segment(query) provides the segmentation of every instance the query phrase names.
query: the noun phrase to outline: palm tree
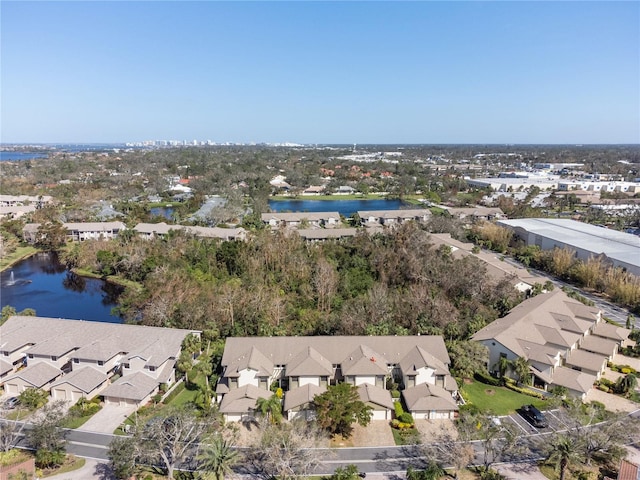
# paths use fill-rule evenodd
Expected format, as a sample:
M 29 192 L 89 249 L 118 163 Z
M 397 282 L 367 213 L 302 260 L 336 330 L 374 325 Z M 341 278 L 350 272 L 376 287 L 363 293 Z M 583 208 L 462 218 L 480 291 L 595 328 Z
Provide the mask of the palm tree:
M 200 468 L 205 473 L 200 473 L 202 480 L 224 480 L 226 474 L 231 473 L 233 465 L 237 463 L 239 459 L 238 451 L 234 449 L 231 443 L 218 434 L 213 437 L 210 442 L 204 444 L 203 451 L 197 458 L 201 461 Z
M 635 374 L 631 373 L 623 377 L 619 377 L 614 387 L 616 392 L 626 396 L 635 389 L 638 383 L 638 380 Z
M 564 480 L 564 477 L 568 464 L 579 459 L 578 447 L 574 439 L 564 435 L 559 435 L 553 439 L 549 444 L 547 457 L 547 461 L 556 464 L 556 467 L 559 471 L 559 480 Z
M 280 398 L 275 394 L 267 399 L 261 397 L 256 400 L 256 407 L 260 414 L 269 420 L 272 424 L 279 424 L 283 416 L 282 411 L 282 407 Z
M 518 357 L 513 363 L 514 370 L 519 382 L 523 385 L 531 385 L 531 378 L 530 367 L 528 361 L 523 357 Z
M 498 361 L 497 366 L 499 373 L 500 378 L 503 383 L 504 383 L 504 378 L 506 375 L 508 371 L 511 366 L 512 362 L 505 357 L 506 356 L 501 356 L 499 360 Z

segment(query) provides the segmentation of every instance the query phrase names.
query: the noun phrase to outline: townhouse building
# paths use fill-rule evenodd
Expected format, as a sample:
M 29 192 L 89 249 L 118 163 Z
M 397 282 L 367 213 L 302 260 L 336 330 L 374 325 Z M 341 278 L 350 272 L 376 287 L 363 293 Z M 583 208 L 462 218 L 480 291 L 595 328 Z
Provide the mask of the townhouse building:
M 329 385 L 345 382 L 358 387 L 360 398 L 371 407 L 374 419 L 390 419 L 393 411 L 393 400 L 387 387 L 387 379 L 399 384 L 405 400 L 416 407 L 410 411 L 417 418 L 453 418 L 458 409 L 456 399 L 458 395 L 456 382 L 449 373 L 450 360 L 442 336 L 339 336 L 331 337 L 319 336 L 315 337 L 232 337 L 227 339 L 221 363 L 222 374 L 216 388 L 217 400 L 221 411 L 228 421 L 238 421 L 254 415 L 257 398 L 268 398 L 273 394 L 272 389 L 278 387 L 284 390 L 283 408 L 286 418 L 313 418 L 312 402 L 315 396 L 325 391 Z

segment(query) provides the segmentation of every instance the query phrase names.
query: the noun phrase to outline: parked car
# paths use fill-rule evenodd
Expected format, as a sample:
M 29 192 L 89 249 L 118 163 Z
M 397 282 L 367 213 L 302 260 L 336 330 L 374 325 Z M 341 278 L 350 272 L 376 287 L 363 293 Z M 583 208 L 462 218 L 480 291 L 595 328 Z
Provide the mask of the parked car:
M 12 409 L 16 407 L 19 403 L 19 398 L 14 396 L 15 397 L 11 397 L 4 401 L 3 406 L 4 408 L 8 409 Z
M 544 428 L 548 427 L 548 423 L 546 418 L 544 414 L 533 405 L 524 405 L 521 409 L 521 415 L 532 425 L 537 428 Z

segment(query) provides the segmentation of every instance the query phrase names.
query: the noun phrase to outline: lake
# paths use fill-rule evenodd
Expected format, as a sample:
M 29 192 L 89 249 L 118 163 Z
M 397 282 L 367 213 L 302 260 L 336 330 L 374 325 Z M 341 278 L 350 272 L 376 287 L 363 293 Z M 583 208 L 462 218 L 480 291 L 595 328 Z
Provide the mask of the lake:
M 150 210 L 150 214 L 153 216 L 161 216 L 168 220 L 173 220 L 174 208 L 171 206 L 168 207 L 152 207 Z
M 9 305 L 20 311 L 26 308 L 33 308 L 38 316 L 47 317 L 98 321 L 114 323 L 122 323 L 122 318 L 111 315 L 111 309 L 118 305 L 117 300 L 124 288 L 98 279 L 81 277 L 69 271 L 59 263 L 54 253 L 40 253 L 20 262 L 0 275 L 0 307 Z
M 0 161 L 12 161 L 27 160 L 47 158 L 48 154 L 29 152 L 0 151 Z
M 269 208 L 274 212 L 337 212 L 347 218 L 357 211 L 366 210 L 398 210 L 403 206 L 403 202 L 398 199 L 365 199 L 333 200 L 319 200 L 294 199 L 290 200 L 269 200 Z

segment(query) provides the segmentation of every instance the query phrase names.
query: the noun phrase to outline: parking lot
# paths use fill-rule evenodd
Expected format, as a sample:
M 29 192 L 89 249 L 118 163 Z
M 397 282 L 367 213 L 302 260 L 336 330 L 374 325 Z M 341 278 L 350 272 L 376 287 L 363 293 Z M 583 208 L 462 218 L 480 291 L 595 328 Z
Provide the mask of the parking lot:
M 510 425 L 514 427 L 516 431 L 524 435 L 528 435 L 538 433 L 550 433 L 567 429 L 569 426 L 563 422 L 558 410 L 543 411 L 549 426 L 545 428 L 537 428 L 532 425 L 518 413 L 507 416 L 499 417 L 502 425 Z

